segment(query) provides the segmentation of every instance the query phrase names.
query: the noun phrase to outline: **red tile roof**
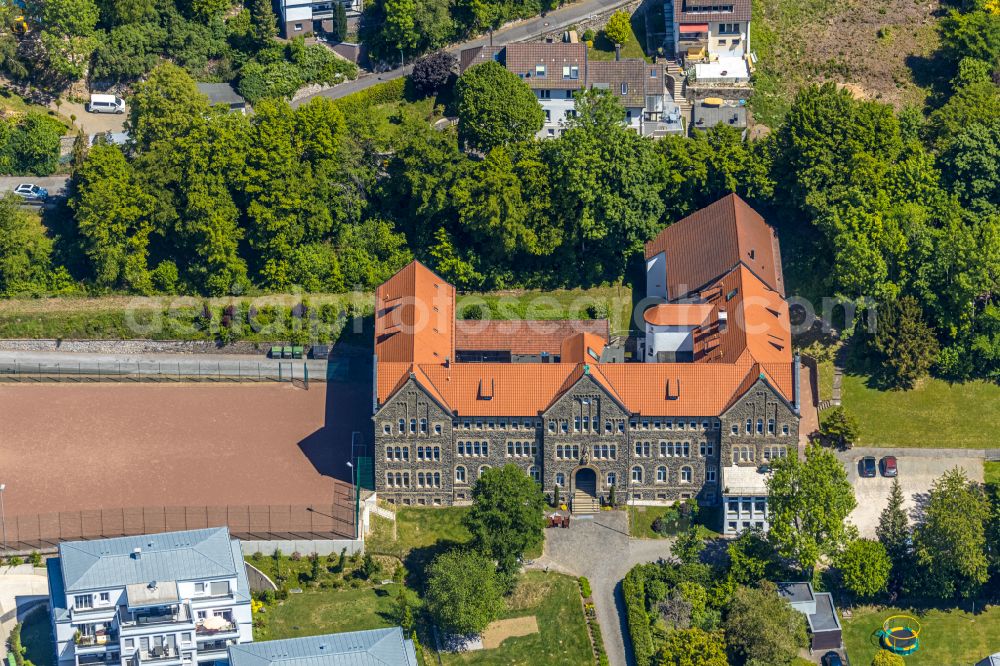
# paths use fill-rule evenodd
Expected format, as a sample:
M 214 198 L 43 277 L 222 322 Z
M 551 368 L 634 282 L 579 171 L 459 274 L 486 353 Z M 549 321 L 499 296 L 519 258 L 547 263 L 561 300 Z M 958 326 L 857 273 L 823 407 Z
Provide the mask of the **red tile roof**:
M 572 335 L 585 332 L 599 336 L 605 344 L 609 339 L 610 329 L 608 319 L 598 320 L 512 320 L 506 321 L 488 320 L 458 320 L 455 325 L 455 348 L 459 350 L 480 351 L 510 351 L 514 354 L 535 355 L 546 352 L 552 355 L 560 354 L 564 340 Z
M 662 252 L 666 255 L 666 280 L 669 300 L 678 299 L 716 280 L 742 262 L 769 286 L 784 296 L 784 286 L 776 233 L 759 214 L 735 194 L 731 194 L 667 227 L 644 246 L 647 260 Z M 706 239 L 711 239 L 712 252 L 706 252 Z
M 573 335 L 563 340 L 560 353 L 560 362 L 565 363 L 598 363 L 606 344 L 606 339 L 590 333 L 581 332 Z
M 716 308 L 708 303 L 670 303 L 653 306 L 644 312 L 644 319 L 647 323 L 657 326 L 699 327 L 707 325 L 712 319 Z

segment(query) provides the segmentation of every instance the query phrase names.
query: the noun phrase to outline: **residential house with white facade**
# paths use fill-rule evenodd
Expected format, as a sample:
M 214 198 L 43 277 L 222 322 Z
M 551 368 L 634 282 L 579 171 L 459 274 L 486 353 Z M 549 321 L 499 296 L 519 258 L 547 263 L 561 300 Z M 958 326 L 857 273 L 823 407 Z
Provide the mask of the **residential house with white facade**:
M 279 0 L 280 21 L 283 35 L 287 40 L 299 36 L 310 36 L 314 31 L 314 22 L 330 22 L 334 17 L 337 4 L 344 4 L 348 18 L 360 16 L 363 9 L 363 0 Z
M 751 0 L 667 0 L 664 7 L 665 15 L 668 53 L 672 53 L 685 67 L 694 67 L 697 81 L 721 83 L 735 83 L 746 82 L 749 78 Z
M 138 666 L 149 663 L 158 666 L 184 666 L 228 661 L 228 646 L 252 641 L 250 592 L 239 541 L 230 537 L 227 527 L 88 541 L 64 542 L 59 545 L 58 557 L 47 560 L 51 615 L 58 666 Z
M 640 59 L 623 59 L 612 61 L 596 61 L 589 59 L 586 45 L 581 43 L 518 43 L 492 47 L 475 47 L 461 51 L 460 72 L 482 62 L 495 60 L 520 77 L 534 93 L 545 113 L 545 122 L 537 138 L 552 138 L 560 136 L 575 113 L 575 93 L 589 89 L 605 89 L 620 101 L 626 112 L 625 122 L 631 129 L 643 135 L 656 137 L 683 133 L 679 110 L 670 93 L 665 81 L 663 65 L 648 63 Z

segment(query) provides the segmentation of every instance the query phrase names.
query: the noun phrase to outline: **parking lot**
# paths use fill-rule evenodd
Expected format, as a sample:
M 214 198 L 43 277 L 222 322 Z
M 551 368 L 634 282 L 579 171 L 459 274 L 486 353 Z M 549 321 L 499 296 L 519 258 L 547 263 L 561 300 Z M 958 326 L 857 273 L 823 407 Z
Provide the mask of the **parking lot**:
M 857 506 L 848 519 L 857 527 L 863 537 L 874 538 L 880 514 L 887 504 L 893 479 L 883 477 L 880 469 L 875 478 L 862 478 L 859 474 L 859 461 L 866 456 L 874 456 L 877 461 L 888 455 L 895 455 L 898 461 L 898 474 L 906 508 L 913 520 L 917 516 L 918 507 L 926 500 L 932 483 L 946 471 L 957 466 L 963 468 L 970 479 L 981 482 L 983 478 L 983 454 L 982 450 L 946 449 L 916 449 L 856 448 L 837 455 L 847 465 L 848 477 L 855 489 Z

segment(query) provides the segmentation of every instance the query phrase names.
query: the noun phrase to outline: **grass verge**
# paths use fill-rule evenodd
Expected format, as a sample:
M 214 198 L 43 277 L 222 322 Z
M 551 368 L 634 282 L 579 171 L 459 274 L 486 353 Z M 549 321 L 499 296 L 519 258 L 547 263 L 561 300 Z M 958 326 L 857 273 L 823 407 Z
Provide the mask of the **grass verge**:
M 867 376 L 844 375 L 843 384 L 843 403 L 847 410 L 857 418 L 861 431 L 860 444 L 864 446 L 958 448 L 987 448 L 995 446 L 994 434 L 1000 427 L 1000 386 L 984 382 L 969 382 L 962 384 L 950 384 L 942 380 L 926 378 L 919 387 L 909 391 L 882 391 L 866 386 Z M 974 413 L 977 418 L 969 418 Z
M 472 664 L 479 666 L 533 666 L 540 663 L 549 666 L 578 666 L 593 662 L 593 654 L 585 623 L 577 579 L 561 575 L 538 572 L 527 572 L 508 602 L 508 610 L 501 615 L 502 619 L 535 615 L 540 632 L 531 635 L 506 638 L 498 648 L 458 654 L 440 654 L 441 660 L 444 665 Z
M 1000 486 L 1000 462 L 984 462 L 984 483 L 987 485 L 993 484 L 994 485 Z
M 920 647 L 916 653 L 905 658 L 907 666 L 938 666 L 946 664 L 974 664 L 997 649 L 995 637 L 1000 636 L 1000 606 L 989 606 L 975 614 L 955 609 L 918 612 L 911 609 L 863 607 L 855 610 L 851 618 L 843 620 L 843 640 L 853 663 L 869 664 L 878 649 L 878 640 L 875 634 L 881 627 L 884 620 L 894 614 L 913 614 L 921 624 Z

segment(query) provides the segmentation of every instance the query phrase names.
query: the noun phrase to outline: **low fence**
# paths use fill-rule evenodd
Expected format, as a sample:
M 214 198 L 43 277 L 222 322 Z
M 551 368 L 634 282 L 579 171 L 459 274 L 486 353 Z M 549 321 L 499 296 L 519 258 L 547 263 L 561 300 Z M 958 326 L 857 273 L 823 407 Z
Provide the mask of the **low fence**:
M 288 540 L 353 539 L 355 534 L 353 488 L 339 490 L 335 505 L 238 505 L 171 507 L 140 507 L 8 516 L 3 520 L 3 531 L 8 551 L 27 551 L 52 549 L 62 541 L 87 540 L 227 526 L 232 536 L 245 540 Z
M 325 362 L 309 364 L 304 361 L 275 361 L 271 362 L 231 361 L 210 362 L 186 360 L 174 362 L 31 362 L 11 361 L 0 363 L 0 382 L 77 382 L 82 383 L 105 382 L 293 382 L 307 385 L 311 381 L 326 381 Z

